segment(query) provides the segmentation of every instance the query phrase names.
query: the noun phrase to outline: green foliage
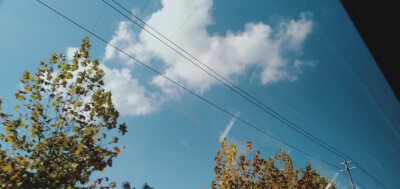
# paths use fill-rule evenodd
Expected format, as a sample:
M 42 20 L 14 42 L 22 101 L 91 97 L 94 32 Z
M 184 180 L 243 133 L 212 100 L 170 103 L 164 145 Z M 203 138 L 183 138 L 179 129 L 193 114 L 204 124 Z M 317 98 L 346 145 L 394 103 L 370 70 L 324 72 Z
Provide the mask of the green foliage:
M 269 188 L 273 189 L 290 188 L 303 189 L 316 188 L 326 188 L 329 183 L 331 183 L 331 189 L 335 188 L 335 184 L 328 179 L 321 176 L 312 169 L 310 164 L 308 162 L 305 169 L 296 170 L 293 166 L 291 157 L 284 153 L 280 149 L 280 154 L 277 154 L 274 159 L 272 156 L 266 160 L 261 158 L 259 151 L 255 152 L 253 160 L 246 160 L 245 155 L 240 155 L 237 159 L 237 151 L 236 146 L 233 142 L 229 149 L 225 139 L 221 144 L 222 151 L 218 152 L 215 158 L 217 165 L 214 169 L 216 176 L 212 183 L 211 188 L 230 189 L 248 188 L 257 189 Z M 251 142 L 247 142 L 247 154 L 249 154 L 252 149 Z M 279 162 L 278 166 L 275 165 L 275 161 Z
M 111 167 L 113 159 L 119 154 L 122 147 L 115 146 L 118 141 L 117 137 L 112 138 L 106 135 L 115 130 L 123 135 L 127 132 L 126 125 L 116 123 L 119 115 L 111 100 L 111 93 L 104 90 L 103 85 L 103 72 L 99 67 L 98 60 L 91 60 L 89 56 L 90 45 L 87 37 L 82 40 L 83 44 L 78 52 L 76 52 L 71 63 L 66 63 L 64 55 L 55 53 L 51 56 L 49 62 L 42 61 L 36 74 L 32 74 L 27 71 L 24 72 L 21 80 L 24 90 L 17 90 L 14 97 L 21 103 L 13 108 L 19 113 L 11 115 L 2 112 L 1 105 L 3 99 L 0 99 L 0 127 L 4 132 L 0 131 L 0 188 L 75 188 L 80 185 L 88 184 L 90 175 L 97 170 L 101 172 L 107 167 Z M 89 188 L 96 188 L 103 180 L 108 182 L 108 177 L 96 180 Z M 115 187 L 115 182 L 111 182 L 108 187 Z

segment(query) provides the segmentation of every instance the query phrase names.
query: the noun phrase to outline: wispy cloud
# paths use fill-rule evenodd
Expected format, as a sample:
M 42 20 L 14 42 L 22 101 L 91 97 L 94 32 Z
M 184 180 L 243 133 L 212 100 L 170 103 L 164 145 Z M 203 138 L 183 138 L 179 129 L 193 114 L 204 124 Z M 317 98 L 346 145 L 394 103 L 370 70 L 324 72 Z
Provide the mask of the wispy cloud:
M 185 140 L 181 140 L 180 139 L 179 144 L 189 150 L 191 149 L 191 147 Z
M 286 153 L 289 155 L 291 155 L 292 151 L 292 148 L 288 148 L 288 150 L 286 150 Z
M 237 116 L 232 118 L 226 127 L 224 131 L 220 136 L 219 142 L 221 143 L 226 137 L 231 129 L 236 120 L 236 117 L 237 117 L 240 115 L 240 112 L 238 112 L 234 115 Z
M 325 189 L 329 189 L 334 181 L 335 181 L 336 177 L 340 174 L 337 172 L 336 173 L 329 184 L 327 185 Z

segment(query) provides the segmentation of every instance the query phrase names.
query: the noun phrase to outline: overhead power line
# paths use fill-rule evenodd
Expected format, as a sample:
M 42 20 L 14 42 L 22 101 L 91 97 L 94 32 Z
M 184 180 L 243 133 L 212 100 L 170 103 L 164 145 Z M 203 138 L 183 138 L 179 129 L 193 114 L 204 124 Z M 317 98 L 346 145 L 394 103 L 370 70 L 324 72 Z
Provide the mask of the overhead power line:
M 366 175 L 372 179 L 377 183 L 384 188 L 388 188 L 386 186 L 375 177 L 370 173 L 367 171 L 355 161 L 353 162 L 359 169 L 360 170 L 366 174 Z
M 147 0 L 146 4 L 141 8 L 143 9 L 140 9 L 141 13 L 145 13 L 144 12 L 151 0 Z
M 320 146 L 345 160 L 352 160 L 360 169 L 363 172 L 384 188 L 386 187 L 377 179 L 373 175 L 369 173 L 359 165 L 349 156 L 318 138 L 311 134 L 272 109 L 262 102 L 258 100 L 254 97 L 248 93 L 214 70 L 195 57 L 191 54 L 162 34 L 155 29 L 123 6 L 114 0 L 110 0 L 112 1 L 121 8 L 135 18 L 140 22 L 144 24 L 144 26 L 141 25 L 104 0 L 101 0 L 116 11 L 151 35 L 174 51 L 205 72 L 224 85 L 245 99 L 265 112 L 286 125 L 297 132 Z M 190 57 L 215 74 L 214 75 L 207 71 L 203 68 L 175 49 L 145 28 L 143 27 L 146 26 L 179 49 Z M 233 87 L 229 86 L 228 84 L 232 85 Z M 215 77 L 216 74 L 219 78 Z
M 133 16 L 156 33 L 182 51 L 190 57 L 199 62 L 202 66 L 199 65 L 179 51 L 171 46 L 151 32 L 143 26 L 138 23 L 104 0 L 101 0 L 105 3 L 110 7 L 129 20 L 164 44 L 187 60 L 194 65 L 230 89 L 234 92 L 254 105 L 263 111 L 286 125 L 298 133 L 302 135 L 325 149 L 338 156 L 346 160 L 350 159 L 348 156 L 319 139 L 284 117 L 248 93 L 221 75 L 189 53 L 178 45 L 173 42 L 155 29 L 147 24 L 142 20 L 114 0 L 112 0 L 113 2 Z M 205 70 L 206 67 L 209 71 Z M 204 66 L 205 68 L 201 67 Z
M 150 67 L 126 53 L 120 49 L 109 43 L 102 38 L 70 19 L 60 13 L 39 0 L 35 0 L 66 19 L 79 27 L 84 30 L 93 35 L 100 40 L 108 44 L 117 50 L 124 54 L 143 65 L 147 68 L 155 72 L 185 90 L 200 98 L 216 108 L 219 109 L 229 115 L 238 119 L 238 120 L 255 129 L 286 145 L 312 158 L 327 164 L 338 169 L 339 167 L 315 157 L 291 145 L 286 143 L 253 125 L 242 119 L 235 116 L 231 113 L 221 108 L 215 104 L 200 96 L 174 81 L 162 74 L 158 71 Z M 360 169 L 379 184 L 385 189 L 385 186 L 364 169 Z M 237 93 L 251 102 L 255 105 L 261 107 L 241 94 L 234 90 Z M 318 140 L 327 145 L 331 148 L 336 151 L 341 152 L 331 147 L 327 144 L 320 140 L 321 139 L 315 138 Z M 220 80 L 215 78 L 225 85 L 233 90 L 230 86 Z M 201 63 L 201 62 L 191 55 L 184 50 L 182 48 L 181 50 L 188 54 Z M 228 80 L 224 78 L 227 82 L 234 86 L 238 88 L 237 86 L 232 83 Z M 163 42 L 164 44 L 168 46 L 175 51 L 183 56 L 181 53 L 178 52 L 170 46 Z M 253 97 L 248 94 L 244 91 L 241 91 L 252 98 Z M 289 126 L 288 124 L 281 120 L 282 119 L 276 118 L 279 120 Z M 329 150 L 333 153 L 345 159 L 345 158 Z M 196 65 L 204 71 L 206 70 Z M 265 105 L 254 98 L 257 101 L 265 106 Z M 208 66 L 202 63 L 206 67 L 209 69 Z M 315 140 L 310 139 L 318 144 Z M 160 39 L 152 34 L 152 35 L 160 40 Z M 272 113 L 271 116 L 276 117 Z M 305 135 L 301 131 L 300 134 Z M 126 18 L 128 16 L 123 14 Z M 189 58 L 184 56 L 187 60 Z M 178 46 L 172 42 L 175 46 Z M 218 75 L 223 78 L 223 77 L 216 73 Z M 140 18 L 137 17 L 139 21 Z M 292 122 L 286 120 L 290 123 Z M 343 152 L 342 154 L 346 156 Z M 352 159 L 351 157 L 347 159 Z M 208 72 L 210 75 L 213 75 Z M 308 138 L 310 137 L 305 136 Z M 360 167 L 362 166 L 357 165 Z M 132 21 L 132 20 L 128 17 Z
M 361 188 L 363 189 L 367 189 L 369 188 L 364 186 L 366 185 L 363 185 L 355 179 L 353 178 L 354 181 L 356 185 L 357 185 Z M 357 188 L 358 188 L 358 187 L 357 186 Z
M 330 166 L 335 168 L 340 169 L 339 167 L 333 164 L 316 157 L 296 147 L 285 142 L 263 130 L 250 123 L 243 119 L 238 117 L 226 110 L 205 98 L 201 96 L 182 85 L 155 69 L 135 58 L 104 39 L 76 22 L 54 9 L 48 5 L 39 0 L 35 0 L 52 11 L 80 28 L 85 31 L 89 33 L 101 41 L 112 47 L 123 54 L 124 54 L 133 60 L 139 63 L 152 71 L 158 75 L 159 75 L 181 88 L 186 91 L 199 98 L 210 105 L 219 110 L 230 116 L 235 118 L 246 125 L 254 129 L 287 146 L 294 149 L 307 156 L 314 159 L 324 163 Z
M 106 5 L 104 5 L 99 15 L 98 16 L 98 17 L 92 29 L 92 31 L 95 31 L 95 29 L 100 19 L 101 18 L 106 7 Z

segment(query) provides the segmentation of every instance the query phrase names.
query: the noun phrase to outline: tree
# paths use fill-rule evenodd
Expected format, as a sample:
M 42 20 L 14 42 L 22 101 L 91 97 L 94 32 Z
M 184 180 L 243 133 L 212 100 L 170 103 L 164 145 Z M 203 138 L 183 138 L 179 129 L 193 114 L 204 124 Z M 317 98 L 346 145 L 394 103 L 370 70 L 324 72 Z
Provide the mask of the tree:
M 87 184 L 92 173 L 98 171 L 102 172 L 106 167 L 111 167 L 113 159 L 119 154 L 122 147 L 114 146 L 118 141 L 116 130 L 123 135 L 127 132 L 125 124 L 118 124 L 119 113 L 114 107 L 111 98 L 111 92 L 105 92 L 103 80 L 104 72 L 100 69 L 98 60 L 91 60 L 89 54 L 90 46 L 88 36 L 82 40 L 83 43 L 79 51 L 75 53 L 71 63 L 67 63 L 63 54 L 52 54 L 48 63 L 40 61 L 41 68 L 33 75 L 26 70 L 23 74 L 21 82 L 23 90 L 17 90 L 14 97 L 21 103 L 13 108 L 19 113 L 7 114 L 1 111 L 1 104 L 4 100 L 0 98 L 0 127 L 4 130 L 0 132 L 0 188 L 73 188 Z M 89 187 L 94 188 L 103 181 L 108 181 L 108 178 L 99 178 Z M 108 186 L 115 187 L 114 181 Z
M 125 189 L 131 189 L 131 186 L 129 182 L 126 181 L 122 183 L 122 188 Z M 146 183 L 145 183 L 142 188 L 143 189 L 153 189 L 153 187 L 151 187 Z M 135 189 L 135 187 L 132 187 L 132 189 Z
M 273 158 L 272 155 L 269 159 L 265 160 L 260 157 L 260 153 L 258 150 L 254 155 L 254 157 L 251 161 L 246 159 L 242 153 L 237 160 L 237 152 L 236 145 L 232 142 L 229 149 L 225 139 L 221 144 L 222 151 L 218 152 L 215 158 L 217 165 L 214 169 L 216 176 L 212 183 L 211 188 L 214 189 L 218 188 L 223 189 L 250 188 L 254 189 L 271 188 L 297 188 L 301 189 L 316 188 L 325 188 L 330 184 L 331 189 L 335 188 L 334 183 L 328 178 L 321 177 L 311 166 L 308 162 L 306 168 L 298 170 L 293 167 L 292 160 L 290 156 L 280 150 L 280 153 Z M 251 142 L 247 142 L 247 155 L 252 150 L 252 146 Z M 275 161 L 279 162 L 278 166 L 275 165 Z
M 135 189 L 135 187 L 131 187 L 130 183 L 129 182 L 125 182 L 123 183 L 122 184 L 122 188 L 125 189 Z
M 143 189 L 153 189 L 153 187 L 151 187 L 146 183 L 145 183 L 142 188 Z

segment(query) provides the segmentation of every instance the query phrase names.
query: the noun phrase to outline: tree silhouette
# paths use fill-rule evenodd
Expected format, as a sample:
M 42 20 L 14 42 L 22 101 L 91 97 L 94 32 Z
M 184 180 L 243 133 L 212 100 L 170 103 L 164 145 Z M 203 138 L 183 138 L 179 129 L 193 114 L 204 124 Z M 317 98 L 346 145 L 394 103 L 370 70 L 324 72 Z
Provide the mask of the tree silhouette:
M 145 183 L 142 188 L 143 189 L 153 189 L 153 187 L 151 187 L 146 183 Z
M 135 189 L 135 187 L 131 187 L 130 183 L 126 181 L 127 182 L 122 183 L 122 188 L 125 189 Z

